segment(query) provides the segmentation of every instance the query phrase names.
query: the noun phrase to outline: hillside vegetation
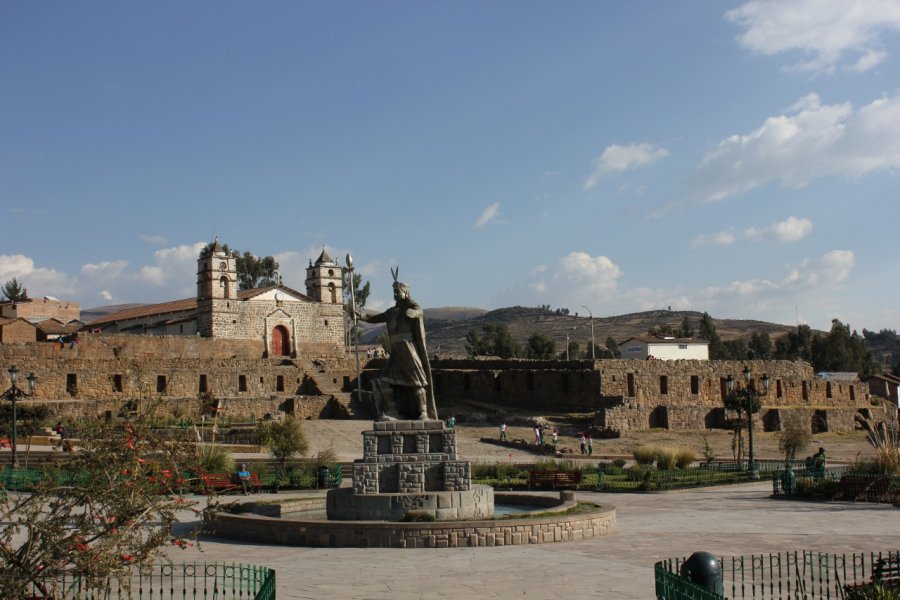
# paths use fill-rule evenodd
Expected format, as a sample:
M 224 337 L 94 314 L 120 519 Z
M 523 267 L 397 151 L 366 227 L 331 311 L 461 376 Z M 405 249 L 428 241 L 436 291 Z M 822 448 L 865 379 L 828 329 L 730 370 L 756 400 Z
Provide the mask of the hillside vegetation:
M 466 355 L 465 336 L 470 329 L 480 330 L 484 324 L 501 324 L 507 327 L 513 339 L 521 345 L 525 345 L 529 337 L 536 333 L 544 334 L 554 340 L 558 349 L 565 350 L 566 334 L 583 350 L 590 347 L 591 331 L 591 322 L 587 315 L 559 314 L 551 310 L 527 307 L 511 307 L 479 313 L 467 318 L 448 319 L 445 315 L 454 313 L 445 312 L 439 316 L 426 309 L 426 326 L 430 351 L 444 355 Z M 608 336 L 620 343 L 634 336 L 646 334 L 653 328 L 671 327 L 676 330 L 686 317 L 696 331 L 703 313 L 694 311 L 678 311 L 657 310 L 607 317 L 594 317 L 593 322 L 595 344 L 603 346 Z M 753 333 L 766 333 L 773 339 L 781 335 L 795 330 L 796 326 L 776 324 L 762 321 L 730 319 L 712 319 L 722 340 L 739 339 L 748 341 Z M 374 342 L 384 330 L 383 326 L 367 331 L 364 340 Z M 466 309 L 474 312 L 478 309 Z

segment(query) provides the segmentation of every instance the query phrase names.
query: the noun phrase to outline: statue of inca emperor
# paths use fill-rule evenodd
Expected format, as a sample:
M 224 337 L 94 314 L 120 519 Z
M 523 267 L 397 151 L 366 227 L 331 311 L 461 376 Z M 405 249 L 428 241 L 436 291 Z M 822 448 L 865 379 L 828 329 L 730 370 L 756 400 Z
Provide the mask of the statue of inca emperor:
M 416 418 L 420 420 L 437 419 L 437 413 L 433 390 L 431 371 L 427 353 L 424 326 L 424 311 L 409 295 L 409 286 L 398 281 L 399 267 L 390 270 L 394 279 L 393 290 L 395 305 L 382 313 L 368 317 L 357 314 L 357 318 L 370 323 L 385 323 L 390 340 L 390 355 L 386 366 L 380 377 L 372 382 L 373 397 L 381 419 Z

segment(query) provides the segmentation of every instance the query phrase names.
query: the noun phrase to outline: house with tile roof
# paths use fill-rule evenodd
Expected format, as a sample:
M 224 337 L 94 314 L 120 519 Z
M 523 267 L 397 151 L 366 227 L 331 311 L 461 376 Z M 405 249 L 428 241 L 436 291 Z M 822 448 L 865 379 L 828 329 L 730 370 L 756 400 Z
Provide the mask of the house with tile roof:
M 341 266 L 323 250 L 318 259 L 307 268 L 305 294 L 280 283 L 255 289 L 238 290 L 237 260 L 216 238 L 209 251 L 198 258 L 197 297 L 149 305 L 138 306 L 115 312 L 90 322 L 87 329 L 96 333 L 127 333 L 145 335 L 197 335 L 210 338 L 244 340 L 263 340 L 268 356 L 295 356 L 305 348 L 344 350 L 344 328 Z
M 649 360 L 653 359 L 668 360 L 709 360 L 708 348 L 709 344 L 707 340 L 688 338 L 678 338 L 671 336 L 646 335 L 631 338 L 619 344 L 622 359 Z

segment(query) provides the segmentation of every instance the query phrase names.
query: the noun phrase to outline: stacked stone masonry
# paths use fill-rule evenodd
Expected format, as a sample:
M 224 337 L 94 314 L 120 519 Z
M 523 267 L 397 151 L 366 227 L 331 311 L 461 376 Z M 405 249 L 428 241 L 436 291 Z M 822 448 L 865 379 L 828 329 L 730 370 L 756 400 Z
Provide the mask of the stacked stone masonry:
M 808 363 L 784 361 L 639 361 L 619 360 L 573 361 L 477 360 L 437 359 L 431 362 L 438 406 L 461 400 L 473 400 L 510 409 L 595 411 L 605 426 L 622 431 L 657 427 L 678 430 L 719 428 L 727 416 L 722 406 L 725 379 L 730 374 L 738 378 L 746 365 L 757 379 L 766 373 L 772 381 L 755 426 L 776 431 L 789 419 L 799 418 L 813 430 L 850 431 L 857 413 L 880 419 L 896 418 L 890 408 L 873 402 L 864 383 L 818 379 Z M 128 399 L 161 398 L 168 403 L 195 406 L 201 398 L 226 398 L 230 410 L 252 406 L 245 414 L 273 411 L 286 404 L 308 417 L 351 414 L 331 403 L 332 396 L 346 406 L 355 383 L 355 363 L 351 357 L 335 353 L 333 345 L 309 345 L 295 358 L 265 359 L 265 343 L 258 340 L 225 340 L 178 336 L 84 335 L 74 349 L 51 343 L 0 343 L 0 371 L 15 365 L 24 373 L 34 372 L 39 379 L 35 400 L 72 400 L 82 412 L 92 412 L 99 404 L 117 406 Z M 384 362 L 375 359 L 364 366 L 363 389 L 377 376 Z M 201 391 L 201 377 L 205 374 L 206 392 Z
M 344 523 L 321 521 L 294 521 L 286 514 L 279 519 L 247 514 L 218 514 L 213 524 L 215 535 L 228 538 L 296 546 L 331 547 L 440 548 L 459 547 L 487 547 L 550 543 L 588 539 L 609 533 L 616 527 L 616 512 L 614 507 L 604 507 L 589 513 L 558 517 L 516 519 L 512 521 L 494 520 L 473 520 L 456 522 L 412 523 L 391 523 L 357 522 L 350 528 Z

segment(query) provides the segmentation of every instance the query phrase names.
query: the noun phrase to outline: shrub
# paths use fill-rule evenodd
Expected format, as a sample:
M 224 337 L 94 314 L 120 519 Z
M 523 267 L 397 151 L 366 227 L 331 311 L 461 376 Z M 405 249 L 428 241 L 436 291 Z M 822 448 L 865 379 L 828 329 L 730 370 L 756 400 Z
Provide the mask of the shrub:
M 784 454 L 786 460 L 792 460 L 808 446 L 811 440 L 811 433 L 797 417 L 786 421 L 784 426 L 778 435 L 779 444 L 779 448 Z
M 617 467 L 621 469 L 625 467 L 627 463 L 628 462 L 624 459 L 618 458 L 620 459 L 614 459 L 612 462 L 613 466 Z
M 709 442 L 709 440 L 705 434 L 702 438 L 703 442 L 703 446 L 702 453 L 707 464 L 710 464 L 717 456 L 715 452 Z
M 329 448 L 321 451 L 315 456 L 315 463 L 317 467 L 334 465 L 339 462 L 338 457 L 333 448 Z
M 210 445 L 199 445 L 198 459 L 200 465 L 207 473 L 231 473 L 234 469 L 234 461 L 230 455 L 220 446 Z
M 860 586 L 848 589 L 845 598 L 848 600 L 900 600 L 900 589 L 893 589 L 882 586 L 876 583 L 868 583 Z
M 663 470 L 670 470 L 676 468 L 677 452 L 675 449 L 668 447 L 657 448 L 656 457 L 656 464 L 658 469 Z
M 801 477 L 797 479 L 797 495 L 804 497 L 825 498 L 832 498 L 838 485 L 835 481 L 828 479 L 818 479 L 810 477 Z
M 287 417 L 282 422 L 272 421 L 266 421 L 259 426 L 257 432 L 258 439 L 262 445 L 266 446 L 273 458 L 283 467 L 288 459 L 297 454 L 304 454 L 309 447 L 302 428 L 301 422 L 294 417 Z
M 636 463 L 639 465 L 651 465 L 656 461 L 657 455 L 657 447 L 650 445 L 642 445 L 633 449 L 632 453 Z
M 687 448 L 678 448 L 676 451 L 676 458 L 675 460 L 677 468 L 682 469 L 687 469 L 694 461 L 696 457 L 696 453 L 694 450 Z

